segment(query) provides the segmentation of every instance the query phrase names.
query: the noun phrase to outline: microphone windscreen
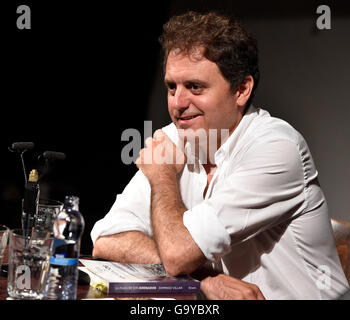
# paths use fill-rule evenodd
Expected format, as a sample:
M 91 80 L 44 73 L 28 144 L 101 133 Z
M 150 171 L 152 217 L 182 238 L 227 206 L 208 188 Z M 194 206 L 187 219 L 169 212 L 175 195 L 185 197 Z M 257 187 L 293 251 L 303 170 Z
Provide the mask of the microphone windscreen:
M 34 143 L 32 142 L 16 142 L 12 144 L 11 148 L 16 151 L 29 150 L 34 148 Z
M 60 152 L 49 151 L 45 151 L 43 154 L 44 158 L 48 160 L 63 160 L 67 157 L 66 156 L 64 153 Z

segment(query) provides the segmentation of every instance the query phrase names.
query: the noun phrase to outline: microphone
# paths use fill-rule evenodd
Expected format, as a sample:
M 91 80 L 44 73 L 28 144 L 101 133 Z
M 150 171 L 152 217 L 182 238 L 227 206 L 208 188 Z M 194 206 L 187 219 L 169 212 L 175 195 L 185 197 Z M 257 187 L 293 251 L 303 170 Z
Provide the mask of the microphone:
M 49 151 L 45 151 L 43 154 L 43 157 L 47 160 L 65 160 L 66 156 L 64 153 L 60 152 Z
M 33 149 L 34 147 L 34 143 L 32 142 L 14 142 L 11 147 L 12 151 L 22 152 Z
M 16 142 L 12 143 L 11 147 L 8 147 L 9 151 L 14 152 L 16 152 L 20 154 L 21 161 L 24 175 L 25 185 L 27 182 L 27 178 L 25 165 L 23 155 L 27 150 L 30 150 L 34 148 L 34 143 L 32 142 Z
M 65 160 L 66 156 L 65 153 L 52 151 L 45 151 L 43 154 L 38 157 L 38 161 L 39 160 L 43 158 L 45 159 L 44 167 L 39 178 L 40 181 L 48 172 L 49 168 L 49 163 L 54 161 L 57 160 Z

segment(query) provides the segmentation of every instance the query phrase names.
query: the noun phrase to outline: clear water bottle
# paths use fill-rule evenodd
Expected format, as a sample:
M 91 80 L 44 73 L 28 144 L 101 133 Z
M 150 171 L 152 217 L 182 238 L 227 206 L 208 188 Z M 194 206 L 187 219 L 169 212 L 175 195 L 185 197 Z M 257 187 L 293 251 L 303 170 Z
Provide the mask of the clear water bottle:
M 49 300 L 72 300 L 76 299 L 78 275 L 78 262 L 80 250 L 80 243 L 84 228 L 85 223 L 83 217 L 79 211 L 79 198 L 75 196 L 66 196 L 63 209 L 57 216 L 54 223 L 54 241 L 52 251 L 52 255 L 50 259 L 50 270 L 47 283 L 45 298 Z

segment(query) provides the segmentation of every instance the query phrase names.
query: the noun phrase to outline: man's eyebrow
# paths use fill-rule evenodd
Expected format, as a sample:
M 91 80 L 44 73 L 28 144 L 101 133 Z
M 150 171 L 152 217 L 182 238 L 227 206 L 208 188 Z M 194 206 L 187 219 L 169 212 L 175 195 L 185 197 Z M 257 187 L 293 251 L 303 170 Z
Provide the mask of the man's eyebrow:
M 164 79 L 164 84 L 167 86 L 174 84 L 175 84 L 175 82 L 169 79 Z
M 208 85 L 207 82 L 204 81 L 199 79 L 191 79 L 187 80 L 184 82 L 186 85 L 191 84 L 198 84 L 202 86 L 206 86 Z
M 202 86 L 206 86 L 208 85 L 207 82 L 204 81 L 199 79 L 193 78 L 195 79 L 191 79 L 184 81 L 185 86 L 186 85 L 191 84 L 198 84 Z M 164 84 L 167 86 L 177 83 L 175 81 L 168 79 L 164 79 Z

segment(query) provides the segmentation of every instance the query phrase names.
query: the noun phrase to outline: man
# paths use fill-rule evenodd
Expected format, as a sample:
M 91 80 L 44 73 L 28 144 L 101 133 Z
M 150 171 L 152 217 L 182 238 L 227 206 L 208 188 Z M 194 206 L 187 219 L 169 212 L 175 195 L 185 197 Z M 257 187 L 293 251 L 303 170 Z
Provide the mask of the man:
M 224 286 L 233 281 L 245 287 L 249 283 L 258 286 L 266 299 L 329 299 L 338 297 L 348 286 L 337 255 L 325 199 L 317 180 L 317 173 L 308 147 L 302 136 L 284 121 L 270 116 L 268 112 L 254 107 L 251 103 L 259 78 L 257 50 L 255 41 L 238 23 L 227 17 L 211 13 L 202 15 L 190 12 L 173 18 L 165 25 L 161 41 L 165 54 L 165 84 L 168 89 L 168 109 L 173 123 L 155 132 L 153 138 L 148 138 L 136 162 L 139 169 L 104 219 L 97 222 L 91 233 L 94 244 L 94 255 L 107 259 L 133 263 L 163 263 L 169 275 L 189 274 L 197 270 L 211 267 L 215 272 L 230 275 L 205 279 L 203 287 L 217 280 Z

